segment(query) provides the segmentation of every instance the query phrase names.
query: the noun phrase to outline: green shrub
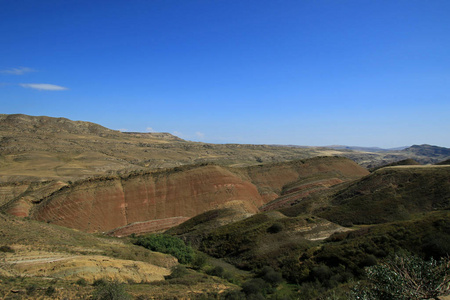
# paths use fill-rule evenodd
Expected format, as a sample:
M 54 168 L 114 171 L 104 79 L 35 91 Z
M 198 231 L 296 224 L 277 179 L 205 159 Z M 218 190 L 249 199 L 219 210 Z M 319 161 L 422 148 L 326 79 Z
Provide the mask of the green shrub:
M 261 293 L 255 293 L 257 294 L 252 294 L 248 295 L 246 299 L 249 300 L 266 300 L 266 297 Z
M 267 232 L 270 233 L 274 234 L 280 232 L 284 229 L 284 225 L 278 222 L 275 223 L 267 229 Z
M 273 287 L 277 287 L 283 280 L 281 273 L 278 272 L 273 269 L 273 268 L 267 266 L 263 268 L 259 276 Z
M 270 288 L 268 284 L 263 279 L 259 278 L 255 278 L 245 282 L 242 286 L 242 291 L 248 296 L 252 294 L 266 294 L 267 292 Z
M 225 272 L 224 268 L 221 266 L 216 266 L 206 271 L 207 274 L 212 276 L 223 277 Z
M 37 285 L 33 284 L 30 285 L 26 287 L 26 291 L 27 295 L 32 295 L 36 292 L 38 288 Z
M 200 252 L 196 252 L 191 263 L 193 268 L 197 270 L 199 270 L 203 268 L 206 265 L 207 261 L 207 257 L 204 253 Z
M 185 266 L 181 265 L 176 265 L 178 266 L 174 266 L 171 271 L 172 271 L 170 275 L 165 277 L 167 278 L 165 279 L 170 279 L 181 278 L 185 276 L 189 273 Z
M 50 286 L 46 289 L 45 294 L 45 295 L 51 297 L 49 296 L 53 296 L 53 295 L 56 291 L 56 289 L 52 286 Z
M 13 253 L 16 251 L 9 246 L 5 245 L 4 246 L 0 246 L 0 252 L 6 252 Z
M 321 264 L 312 269 L 311 274 L 312 279 L 315 280 L 317 279 L 318 280 L 321 282 L 328 280 L 332 275 L 333 274 L 331 270 L 327 265 Z
M 367 268 L 368 285 L 363 286 L 357 286 L 354 291 L 353 295 L 354 299 L 438 299 L 439 296 L 450 293 L 450 262 L 449 258 L 438 261 L 432 259 L 426 261 L 416 256 L 404 254 L 404 255 L 389 258 L 382 264 Z
M 125 291 L 124 285 L 114 281 L 115 282 L 106 282 L 106 284 L 102 284 L 98 285 L 97 286 L 93 293 L 92 298 L 94 300 L 128 300 L 133 298 Z
M 238 290 L 232 290 L 234 291 L 230 291 L 225 294 L 224 297 L 227 300 L 240 300 L 245 299 L 245 294 L 244 294 Z
M 100 279 L 98 279 L 94 281 L 92 285 L 95 286 L 100 286 L 105 285 L 109 282 L 106 279 L 102 278 Z
M 142 246 L 150 250 L 164 253 L 172 255 L 178 259 L 180 263 L 185 264 L 192 262 L 194 257 L 194 251 L 191 247 L 186 245 L 181 239 L 169 235 L 161 234 L 153 234 L 151 235 L 139 236 L 132 242 L 136 245 Z
M 78 279 L 75 283 L 76 283 L 76 284 L 81 286 L 85 286 L 87 285 L 87 281 L 83 278 Z

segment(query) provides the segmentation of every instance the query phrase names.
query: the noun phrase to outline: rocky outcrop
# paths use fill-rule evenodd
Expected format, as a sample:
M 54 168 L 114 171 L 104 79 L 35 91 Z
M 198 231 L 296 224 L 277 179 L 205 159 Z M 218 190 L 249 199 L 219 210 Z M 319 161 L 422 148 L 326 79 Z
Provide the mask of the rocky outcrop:
M 263 203 L 262 199 L 254 185 L 228 170 L 213 165 L 174 169 L 170 171 L 154 173 L 136 173 L 123 177 L 115 177 L 99 178 L 83 181 L 56 192 L 42 201 L 32 214 L 32 218 L 43 221 L 90 232 L 105 232 L 131 223 L 176 217 L 191 217 L 206 211 L 220 207 L 226 202 L 238 200 L 245 202 L 248 212 L 256 213 Z

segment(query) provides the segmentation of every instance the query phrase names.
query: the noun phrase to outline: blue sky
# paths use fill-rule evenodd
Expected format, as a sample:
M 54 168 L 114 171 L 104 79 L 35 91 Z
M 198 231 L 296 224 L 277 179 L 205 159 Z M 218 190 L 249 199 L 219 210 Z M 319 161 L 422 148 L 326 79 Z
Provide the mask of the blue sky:
M 344 144 L 349 145 L 391 147 L 427 143 L 450 148 L 450 1 L 380 0 L 239 0 L 144 0 L 103 1 L 67 0 L 0 0 L 0 113 L 22 113 L 32 115 L 43 115 L 95 122 L 112 129 L 143 132 L 152 130 L 173 133 L 188 140 L 219 143 L 322 145 Z

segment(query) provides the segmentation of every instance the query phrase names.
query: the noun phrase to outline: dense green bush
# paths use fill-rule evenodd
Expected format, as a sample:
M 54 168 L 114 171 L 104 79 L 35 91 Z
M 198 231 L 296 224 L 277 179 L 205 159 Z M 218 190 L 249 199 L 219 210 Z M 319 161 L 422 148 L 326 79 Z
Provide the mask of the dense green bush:
M 171 273 L 170 275 L 165 277 L 167 279 L 181 278 L 189 274 L 189 272 L 185 266 L 181 265 L 177 265 L 172 268 Z
M 105 285 L 109 282 L 106 279 L 102 278 L 100 279 L 98 279 L 94 281 L 92 285 L 96 287 L 96 286 L 100 286 Z
M 406 254 L 399 256 L 390 257 L 382 264 L 367 268 L 368 285 L 362 286 L 357 286 L 354 291 L 353 297 L 356 299 L 438 299 L 439 296 L 450 293 L 450 261 L 448 258 L 437 261 L 433 259 L 426 261 L 416 256 Z
M 196 252 L 191 263 L 193 268 L 197 270 L 199 270 L 203 268 L 206 265 L 207 261 L 207 257 L 204 253 L 200 252 Z
M 227 300 L 240 300 L 245 299 L 245 294 L 238 290 L 231 290 L 233 291 L 226 292 L 225 296 L 224 294 L 224 299 Z
M 138 237 L 132 242 L 137 245 L 142 246 L 150 250 L 164 253 L 172 255 L 178 259 L 180 263 L 185 264 L 192 262 L 195 255 L 194 251 L 191 247 L 186 245 L 181 239 L 169 235 L 161 234 L 154 234 L 150 235 L 146 235 Z
M 13 253 L 16 251 L 9 246 L 5 245 L 4 246 L 0 246 L 0 252 L 6 252 Z
M 206 271 L 207 274 L 212 276 L 223 277 L 225 272 L 225 269 L 221 266 L 216 266 Z
M 283 280 L 281 273 L 280 273 L 276 271 L 271 267 L 270 266 L 266 266 L 262 268 L 263 269 L 259 272 L 258 276 L 268 283 L 273 287 L 277 287 Z
M 97 300 L 129 300 L 133 298 L 125 291 L 124 285 L 114 281 L 112 282 L 107 282 L 102 284 L 98 284 L 95 289 L 92 296 L 92 299 Z
M 272 234 L 280 232 L 284 229 L 284 225 L 281 223 L 277 222 L 273 224 L 272 223 L 272 227 L 271 225 L 267 230 L 268 233 L 272 233 Z
M 78 279 L 75 283 L 76 283 L 76 284 L 81 286 L 85 286 L 87 285 L 87 281 L 83 278 Z
M 49 297 L 53 296 L 56 291 L 56 290 L 53 286 L 49 286 L 45 291 L 45 295 Z
M 26 287 L 26 291 L 27 295 L 32 295 L 38 290 L 38 286 L 34 284 L 32 284 Z
M 252 294 L 261 294 L 265 295 L 270 289 L 270 285 L 262 279 L 260 278 L 255 278 L 250 280 L 243 283 L 242 287 L 242 291 L 248 296 Z

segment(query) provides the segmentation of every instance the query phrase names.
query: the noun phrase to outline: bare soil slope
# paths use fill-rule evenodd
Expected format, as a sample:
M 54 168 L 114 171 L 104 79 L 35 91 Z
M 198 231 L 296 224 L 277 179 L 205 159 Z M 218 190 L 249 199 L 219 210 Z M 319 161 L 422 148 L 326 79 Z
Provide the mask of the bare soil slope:
M 154 220 L 162 220 L 175 217 L 192 217 L 205 211 L 218 208 L 230 201 L 241 201 L 249 213 L 256 213 L 263 202 L 255 186 L 229 171 L 218 166 L 210 165 L 175 169 L 165 172 L 131 174 L 125 177 L 115 177 L 99 178 L 83 181 L 61 190 L 51 195 L 36 207 L 31 216 L 35 219 L 82 230 L 88 232 L 103 232 L 135 222 Z
M 150 282 L 164 279 L 164 275 L 170 274 L 170 268 L 178 263 L 176 259 L 168 255 L 151 252 L 147 250 L 116 239 L 100 238 L 70 229 L 33 221 L 20 219 L 8 215 L 0 214 L 0 245 L 9 251 L 0 251 L 0 275 L 10 277 L 20 276 L 41 277 L 76 281 L 81 278 L 89 282 L 102 278 L 108 278 L 123 281 Z
M 3 210 L 18 216 L 29 216 L 34 219 L 90 232 L 106 232 L 114 230 L 113 235 L 121 236 L 136 233 L 152 232 L 165 230 L 201 213 L 214 209 L 233 207 L 238 207 L 246 216 L 259 212 L 259 208 L 270 200 L 279 196 L 284 185 L 297 181 L 319 177 L 332 184 L 359 178 L 369 172 L 349 159 L 338 157 L 321 157 L 306 160 L 242 168 L 226 168 L 215 165 L 184 166 L 157 172 L 134 172 L 118 176 L 97 177 L 78 181 L 69 185 L 56 182 L 46 182 L 17 188 L 16 197 L 2 205 Z M 11 184 L 2 185 L 13 190 Z
M 318 157 L 310 159 L 281 163 L 275 163 L 242 168 L 228 168 L 210 164 L 178 167 L 154 172 L 149 171 L 135 172 L 111 176 L 101 176 L 82 180 L 69 184 L 59 181 L 4 183 L 0 184 L 0 209 L 16 216 L 24 217 L 29 216 L 34 219 L 90 232 L 106 232 L 118 236 L 162 231 L 177 225 L 199 214 L 213 209 L 228 208 L 238 209 L 241 215 L 246 216 L 256 213 L 269 201 L 285 193 L 300 190 L 304 192 L 304 188 L 317 185 L 317 180 L 324 186 L 332 186 L 338 183 L 350 181 L 368 174 L 367 170 L 348 159 L 340 157 Z

